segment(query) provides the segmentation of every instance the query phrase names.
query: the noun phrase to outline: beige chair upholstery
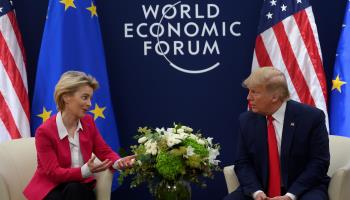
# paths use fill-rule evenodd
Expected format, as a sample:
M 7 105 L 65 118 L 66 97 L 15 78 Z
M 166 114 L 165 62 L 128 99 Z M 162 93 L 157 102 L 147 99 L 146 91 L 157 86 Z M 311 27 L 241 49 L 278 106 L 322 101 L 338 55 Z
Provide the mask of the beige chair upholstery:
M 35 170 L 37 166 L 37 162 L 35 144 L 35 138 L 24 138 L 22 139 L 18 139 L 6 142 L 0 143 L 0 200 L 21 200 L 25 198 L 22 193 L 23 190 L 33 175 Z M 112 172 L 110 170 L 106 170 L 106 171 L 95 174 L 97 180 L 96 191 L 96 196 L 98 200 L 109 200 L 111 192 L 111 187 L 113 176 Z
M 330 200 L 342 200 L 349 199 L 350 195 L 350 138 L 343 137 L 330 135 L 329 137 L 330 145 L 330 153 L 331 155 L 330 166 L 327 174 L 331 177 L 331 181 L 328 190 Z M 238 180 L 234 171 L 234 165 L 224 167 L 224 174 L 227 186 L 228 192 L 229 193 L 233 192 L 239 185 Z

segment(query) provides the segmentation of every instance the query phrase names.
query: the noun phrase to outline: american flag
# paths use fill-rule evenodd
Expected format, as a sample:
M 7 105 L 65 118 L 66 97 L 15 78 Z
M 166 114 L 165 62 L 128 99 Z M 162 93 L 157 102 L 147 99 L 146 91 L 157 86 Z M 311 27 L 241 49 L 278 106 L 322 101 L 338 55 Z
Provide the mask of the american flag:
M 23 137 L 30 137 L 29 114 L 29 105 L 28 94 L 27 77 L 25 63 L 24 50 L 20 33 L 16 20 L 14 11 L 12 5 L 12 3 L 7 0 L 0 0 L 0 77 L 0 142 Z
M 328 119 L 326 101 L 327 103 L 327 95 L 326 80 L 323 68 L 321 51 L 319 42 L 318 35 L 312 8 L 307 0 L 264 0 L 263 7 L 261 11 L 261 19 L 260 19 L 253 58 L 252 69 L 263 66 L 274 66 L 283 72 L 286 76 L 290 93 L 292 99 L 301 102 L 317 107 L 324 111 L 326 118 L 326 124 L 328 128 Z

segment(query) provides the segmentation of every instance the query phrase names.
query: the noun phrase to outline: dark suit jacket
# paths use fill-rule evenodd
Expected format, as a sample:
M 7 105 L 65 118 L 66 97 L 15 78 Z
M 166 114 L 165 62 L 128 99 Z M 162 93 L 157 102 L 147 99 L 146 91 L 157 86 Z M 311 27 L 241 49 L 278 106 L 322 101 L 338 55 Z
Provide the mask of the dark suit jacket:
M 286 108 L 283 129 L 280 159 L 282 184 L 287 191 L 297 196 L 299 196 L 310 189 L 324 185 L 327 187 L 329 180 L 327 173 L 330 161 L 329 144 L 328 133 L 325 124 L 325 116 L 323 112 L 316 108 L 290 100 L 288 100 Z M 251 196 L 255 191 L 260 190 L 267 192 L 268 180 L 268 157 L 267 134 L 267 122 L 265 116 L 248 111 L 242 114 L 239 119 L 239 136 L 237 154 L 235 162 L 235 171 L 238 177 L 240 183 L 240 187 L 246 195 Z
M 71 156 L 68 136 L 60 140 L 56 123 L 56 115 L 51 117 L 36 130 L 35 141 L 36 145 L 38 166 L 33 177 L 23 192 L 26 197 L 30 200 L 39 200 L 44 198 L 47 194 L 50 191 L 59 184 L 73 181 L 86 183 L 95 180 L 92 176 L 85 178 L 82 177 L 81 168 L 71 168 Z M 105 142 L 99 132 L 94 122 L 94 120 L 89 114 L 80 119 L 83 129 L 79 135 L 80 148 L 85 164 L 90 158 L 93 152 L 100 160 L 110 159 L 113 162 L 120 158 Z

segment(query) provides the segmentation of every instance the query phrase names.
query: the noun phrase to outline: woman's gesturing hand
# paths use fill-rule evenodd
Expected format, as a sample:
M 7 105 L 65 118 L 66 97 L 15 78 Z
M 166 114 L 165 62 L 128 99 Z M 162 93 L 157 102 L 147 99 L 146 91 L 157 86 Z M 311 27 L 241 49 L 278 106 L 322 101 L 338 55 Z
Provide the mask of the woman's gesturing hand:
M 100 163 L 95 163 L 94 161 L 96 157 L 95 155 L 91 155 L 93 156 L 88 160 L 87 164 L 91 173 L 95 173 L 103 171 L 107 169 L 112 165 L 112 161 L 111 161 L 108 159 L 107 159 Z

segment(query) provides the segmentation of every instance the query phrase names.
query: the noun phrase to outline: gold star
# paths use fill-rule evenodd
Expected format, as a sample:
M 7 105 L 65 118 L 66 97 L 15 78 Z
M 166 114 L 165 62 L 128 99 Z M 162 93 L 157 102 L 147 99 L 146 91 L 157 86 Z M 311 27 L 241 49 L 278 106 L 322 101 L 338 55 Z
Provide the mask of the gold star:
M 95 120 L 99 117 L 103 118 L 104 120 L 105 118 L 105 117 L 103 113 L 106 108 L 107 107 L 99 107 L 97 103 L 96 102 L 94 110 L 92 110 L 88 111 L 94 114 L 94 120 Z
M 48 112 L 44 106 L 43 108 L 43 112 L 42 113 L 37 115 L 38 117 L 42 118 L 43 122 L 44 123 L 49 117 L 50 119 L 50 116 L 52 112 L 51 110 L 49 111 Z
M 342 81 L 341 81 L 339 77 L 339 76 L 338 74 L 335 80 L 332 80 L 332 85 L 333 83 L 332 90 L 337 89 L 341 94 L 341 86 L 347 83 Z
M 75 3 L 74 5 L 74 0 L 62 0 L 59 2 L 65 5 L 65 11 L 70 7 L 76 8 Z
M 97 18 L 97 14 L 96 7 L 93 3 L 92 1 L 91 3 L 91 7 L 85 8 L 91 12 L 91 17 L 96 16 Z

